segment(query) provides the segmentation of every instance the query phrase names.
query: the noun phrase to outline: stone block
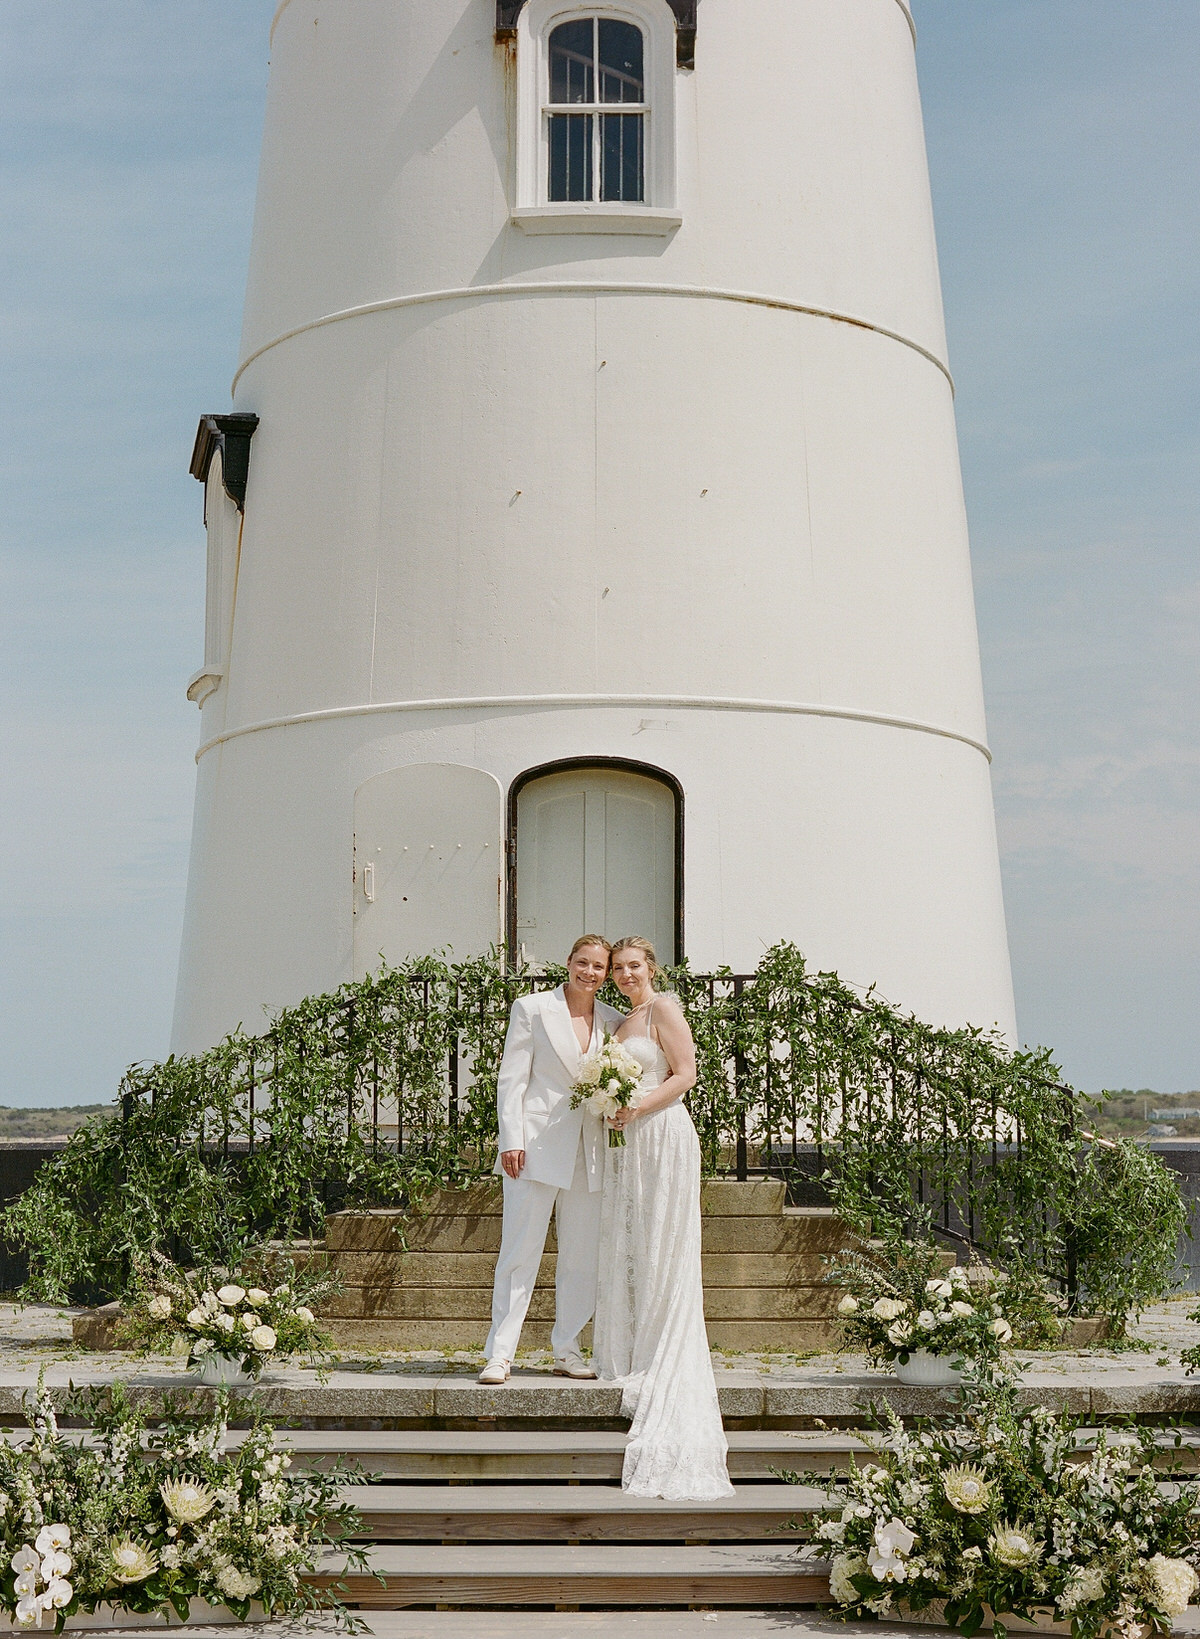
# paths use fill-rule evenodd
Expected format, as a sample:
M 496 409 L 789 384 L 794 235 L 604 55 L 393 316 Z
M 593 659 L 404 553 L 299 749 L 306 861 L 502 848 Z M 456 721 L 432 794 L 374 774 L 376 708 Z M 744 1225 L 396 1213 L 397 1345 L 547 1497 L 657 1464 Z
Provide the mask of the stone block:
M 709 1179 L 701 1184 L 701 1212 L 706 1216 L 779 1216 L 786 1204 L 786 1186 L 782 1181 L 760 1179 L 741 1182 L 735 1180 Z

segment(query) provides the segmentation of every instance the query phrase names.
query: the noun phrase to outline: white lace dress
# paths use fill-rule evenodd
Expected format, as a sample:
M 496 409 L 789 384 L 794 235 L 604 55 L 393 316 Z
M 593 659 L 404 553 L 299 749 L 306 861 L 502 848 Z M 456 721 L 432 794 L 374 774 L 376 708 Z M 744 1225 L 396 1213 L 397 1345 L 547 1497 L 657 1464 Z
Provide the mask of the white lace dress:
M 705 1326 L 701 1266 L 700 1149 L 693 1123 L 682 1102 L 634 1120 L 626 1130 L 626 1146 L 608 1149 L 602 1207 L 599 1284 L 594 1329 L 594 1363 L 599 1377 L 623 1383 L 622 1413 L 632 1419 L 623 1462 L 622 1489 L 635 1496 L 706 1500 L 732 1495 L 726 1464 L 727 1451 Z M 649 1035 L 625 1038 L 622 1045 L 644 1065 L 643 1089 L 650 1091 L 670 1073 L 659 1045 Z

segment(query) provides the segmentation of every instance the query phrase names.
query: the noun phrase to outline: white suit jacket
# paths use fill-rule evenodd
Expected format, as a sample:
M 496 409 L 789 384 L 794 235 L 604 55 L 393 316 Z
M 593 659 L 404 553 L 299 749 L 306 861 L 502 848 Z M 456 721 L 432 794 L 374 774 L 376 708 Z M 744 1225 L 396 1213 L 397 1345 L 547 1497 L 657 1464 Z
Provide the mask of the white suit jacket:
M 553 991 L 520 996 L 512 1008 L 497 1084 L 499 1151 L 524 1150 L 526 1158 L 521 1177 L 560 1188 L 571 1188 L 582 1133 L 590 1191 L 602 1188 L 605 1138 L 601 1120 L 584 1107 L 571 1109 L 572 1090 L 584 1059 L 570 1015 L 563 986 Z M 615 1032 L 624 1015 L 597 1000 L 590 1051 L 600 1047 L 605 1032 Z M 503 1172 L 498 1159 L 495 1172 Z

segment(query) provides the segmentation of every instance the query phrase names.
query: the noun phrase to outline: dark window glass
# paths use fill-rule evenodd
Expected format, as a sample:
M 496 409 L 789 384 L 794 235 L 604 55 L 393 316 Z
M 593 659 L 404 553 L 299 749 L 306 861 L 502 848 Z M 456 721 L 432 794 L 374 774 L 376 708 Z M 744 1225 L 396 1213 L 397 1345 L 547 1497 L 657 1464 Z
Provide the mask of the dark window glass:
M 609 19 L 600 19 L 598 26 L 598 43 L 600 94 L 599 101 L 606 103 L 640 103 L 644 102 L 643 36 L 641 30 L 633 24 Z
M 602 166 L 602 201 L 642 202 L 644 198 L 644 119 L 640 114 L 601 116 Z
M 551 202 L 590 201 L 593 197 L 593 115 L 551 115 L 549 121 L 549 198 Z
M 590 103 L 595 102 L 594 61 L 594 20 L 589 18 L 563 24 L 552 31 L 549 43 L 550 99 L 551 104 Z

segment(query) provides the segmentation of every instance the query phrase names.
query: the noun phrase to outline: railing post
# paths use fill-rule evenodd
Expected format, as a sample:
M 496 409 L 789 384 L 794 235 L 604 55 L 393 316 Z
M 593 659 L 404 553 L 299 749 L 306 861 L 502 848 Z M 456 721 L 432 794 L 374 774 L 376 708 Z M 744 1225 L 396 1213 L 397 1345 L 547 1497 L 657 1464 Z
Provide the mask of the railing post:
M 744 980 L 740 977 L 734 978 L 735 1033 L 735 1099 L 737 1111 L 736 1176 L 738 1181 L 748 1181 L 748 1157 L 745 1094 L 746 1064 L 743 1042 L 743 1022 L 741 1002 L 744 989 Z

